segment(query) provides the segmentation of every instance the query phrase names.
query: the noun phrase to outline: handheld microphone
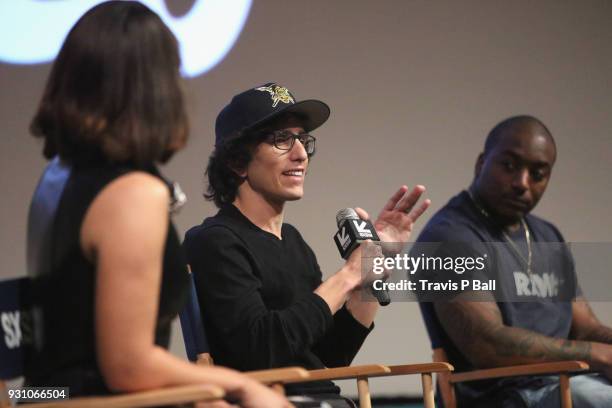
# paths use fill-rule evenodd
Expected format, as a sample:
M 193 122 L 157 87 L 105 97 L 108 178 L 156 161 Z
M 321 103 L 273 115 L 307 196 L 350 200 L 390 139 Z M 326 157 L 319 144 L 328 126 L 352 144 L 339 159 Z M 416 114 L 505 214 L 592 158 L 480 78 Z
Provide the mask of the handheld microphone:
M 380 240 L 373 226 L 370 221 L 361 219 L 353 208 L 345 208 L 337 212 L 336 219 L 338 231 L 333 237 L 342 258 L 347 259 L 356 248 L 363 242 L 370 240 L 375 242 Z M 372 283 L 369 288 L 371 293 L 377 300 L 382 307 L 390 304 L 390 298 L 387 290 L 375 290 Z

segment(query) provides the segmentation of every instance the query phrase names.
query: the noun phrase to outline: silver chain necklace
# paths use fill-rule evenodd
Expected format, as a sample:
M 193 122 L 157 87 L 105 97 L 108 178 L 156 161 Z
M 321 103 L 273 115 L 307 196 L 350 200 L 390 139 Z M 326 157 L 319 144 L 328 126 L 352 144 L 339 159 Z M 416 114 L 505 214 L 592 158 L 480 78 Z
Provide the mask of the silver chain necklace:
M 504 238 L 510 246 L 513 251 L 523 262 L 527 267 L 527 274 L 531 276 L 532 270 L 531 271 L 532 261 L 532 253 L 531 238 L 528 226 L 523 216 L 520 221 L 522 226 L 525 232 L 525 237 L 527 245 L 528 253 L 527 260 L 524 256 L 514 241 L 507 233 L 504 228 L 502 230 L 502 234 Z M 491 219 L 490 215 L 478 202 L 470 189 L 465 189 L 468 195 L 473 203 L 482 215 L 487 219 Z

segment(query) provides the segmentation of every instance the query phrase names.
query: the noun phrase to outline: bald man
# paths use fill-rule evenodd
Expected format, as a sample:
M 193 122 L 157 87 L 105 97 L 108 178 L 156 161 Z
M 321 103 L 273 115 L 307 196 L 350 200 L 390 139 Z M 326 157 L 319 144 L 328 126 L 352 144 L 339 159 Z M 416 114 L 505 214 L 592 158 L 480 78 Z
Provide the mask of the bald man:
M 556 146 L 552 134 L 540 120 L 531 116 L 514 116 L 496 125 L 488 135 L 483 152 L 478 157 L 473 181 L 470 187 L 451 199 L 430 221 L 419 236 L 418 241 L 447 243 L 439 246 L 449 256 L 482 256 L 476 248 L 495 253 L 495 261 L 488 259 L 490 271 L 503 289 L 498 287 L 496 293 L 480 292 L 480 302 L 474 302 L 475 291 L 461 291 L 453 296 L 454 302 L 434 302 L 432 322 L 446 337 L 444 348 L 450 360 L 459 371 L 481 368 L 564 360 L 585 360 L 597 374 L 575 376 L 570 381 L 574 407 L 612 407 L 612 330 L 599 322 L 575 284 L 571 296 L 561 294 L 563 284 L 543 286 L 542 282 L 572 283 L 572 279 L 560 277 L 559 273 L 575 270 L 573 260 L 558 229 L 550 223 L 530 214 L 546 190 L 556 158 Z M 558 377 L 516 377 L 497 380 L 461 383 L 457 389 L 459 406 L 480 407 L 559 407 Z M 472 250 L 467 249 L 450 243 L 470 243 Z M 432 305 L 422 304 L 424 309 Z

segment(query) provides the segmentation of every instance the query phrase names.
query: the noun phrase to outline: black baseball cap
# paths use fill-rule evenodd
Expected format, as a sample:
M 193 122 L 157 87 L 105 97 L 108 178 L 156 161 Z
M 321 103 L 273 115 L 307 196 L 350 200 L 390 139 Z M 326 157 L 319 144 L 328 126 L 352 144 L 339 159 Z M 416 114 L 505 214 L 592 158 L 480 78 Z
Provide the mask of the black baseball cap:
M 306 132 L 310 132 L 326 122 L 330 114 L 330 107 L 322 101 L 310 99 L 298 102 L 292 93 L 286 88 L 275 83 L 266 83 L 266 84 L 247 90 L 233 97 L 229 104 L 223 108 L 217 117 L 215 127 L 216 138 L 215 145 L 219 146 L 230 136 L 259 127 L 274 119 L 286 114 L 295 114 Z

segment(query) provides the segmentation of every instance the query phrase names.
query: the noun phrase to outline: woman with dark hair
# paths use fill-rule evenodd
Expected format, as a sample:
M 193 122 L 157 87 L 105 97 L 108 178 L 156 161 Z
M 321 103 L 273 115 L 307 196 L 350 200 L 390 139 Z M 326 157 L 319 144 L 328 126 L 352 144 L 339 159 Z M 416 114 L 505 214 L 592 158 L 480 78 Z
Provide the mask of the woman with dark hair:
M 71 29 L 53 66 L 38 111 L 33 119 L 32 133 L 44 140 L 44 154 L 48 159 L 57 156 L 40 182 L 31 207 L 28 249 L 36 308 L 34 350 L 26 368 L 26 384 L 34 386 L 68 386 L 72 396 L 134 391 L 184 384 L 215 384 L 247 407 L 290 407 L 285 398 L 237 372 L 219 367 L 201 368 L 172 356 L 167 352 L 171 323 L 187 296 L 188 274 L 175 229 L 169 218 L 169 209 L 181 199 L 171 195 L 175 191 L 156 170 L 156 164 L 165 162 L 186 143 L 188 128 L 180 84 L 178 45 L 172 33 L 155 13 L 138 2 L 111 1 L 92 8 Z

